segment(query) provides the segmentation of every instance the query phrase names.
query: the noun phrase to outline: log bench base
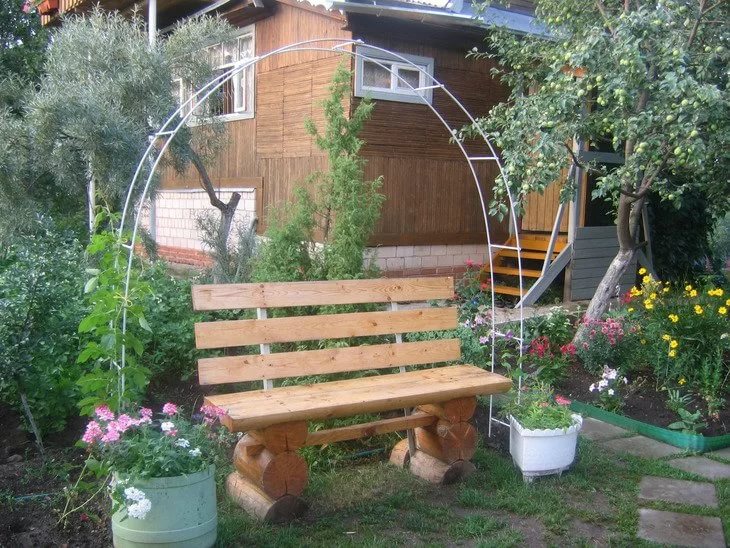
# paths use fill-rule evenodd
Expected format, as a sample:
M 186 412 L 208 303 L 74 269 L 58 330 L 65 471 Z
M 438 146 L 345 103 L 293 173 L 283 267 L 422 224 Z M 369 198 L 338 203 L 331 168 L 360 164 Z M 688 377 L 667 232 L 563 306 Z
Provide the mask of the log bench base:
M 285 523 L 291 521 L 304 514 L 308 507 L 305 501 L 297 496 L 287 494 L 276 499 L 272 498 L 247 478 L 237 472 L 233 472 L 227 477 L 226 486 L 229 496 L 240 506 L 251 515 L 261 520 L 274 523 Z
M 438 459 L 418 449 L 415 455 L 411 456 L 408 446 L 408 440 L 404 439 L 397 444 L 391 453 L 390 462 L 397 466 L 408 469 L 415 475 L 436 485 L 447 485 L 455 483 L 464 479 L 476 471 L 475 465 L 467 460 L 455 460 L 449 463 Z

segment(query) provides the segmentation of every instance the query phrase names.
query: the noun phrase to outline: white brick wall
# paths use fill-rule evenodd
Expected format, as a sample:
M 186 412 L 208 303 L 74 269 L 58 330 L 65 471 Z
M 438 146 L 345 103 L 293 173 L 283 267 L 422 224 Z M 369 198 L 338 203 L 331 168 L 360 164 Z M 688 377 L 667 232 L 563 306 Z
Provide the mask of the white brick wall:
M 197 217 L 205 211 L 211 211 L 217 214 L 218 210 L 211 206 L 207 195 L 204 190 L 162 190 L 158 191 L 155 204 L 156 208 L 156 240 L 159 245 L 206 251 L 197 227 Z M 241 196 L 234 219 L 234 226 L 238 223 L 242 223 L 248 227 L 255 215 L 256 196 L 254 188 L 227 189 L 218 193 L 218 197 L 225 202 L 229 200 L 233 190 L 239 192 Z M 142 222 L 145 227 L 150 228 L 150 212 L 147 206 Z M 236 235 L 234 230 L 231 235 Z
M 487 260 L 486 241 L 483 245 L 440 245 L 400 246 L 386 246 L 370 248 L 366 251 L 366 264 L 374 263 L 378 268 L 384 271 L 430 268 L 455 267 L 464 267 L 468 261 L 482 264 Z

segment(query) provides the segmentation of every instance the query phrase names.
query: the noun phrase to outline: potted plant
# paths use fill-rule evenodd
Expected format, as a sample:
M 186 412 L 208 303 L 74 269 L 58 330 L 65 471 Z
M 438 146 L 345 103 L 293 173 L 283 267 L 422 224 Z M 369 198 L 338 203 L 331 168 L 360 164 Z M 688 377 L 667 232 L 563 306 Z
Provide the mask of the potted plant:
M 578 434 L 582 425 L 582 417 L 572 412 L 568 406 L 570 401 L 560 397 L 554 397 L 549 386 L 544 384 L 537 384 L 519 391 L 503 409 L 510 422 L 510 450 L 514 463 L 521 471 L 526 482 L 531 481 L 534 477 L 554 474 L 560 474 L 572 464 L 575 458 Z
M 88 423 L 82 441 L 90 449 L 91 457 L 86 464 L 96 472 L 100 471 L 110 480 L 109 489 L 112 500 L 112 523 L 113 543 L 116 548 L 160 545 L 182 547 L 208 547 L 214 544 L 217 534 L 217 516 L 214 466 L 216 443 L 225 440 L 226 434 L 214 424 L 222 413 L 221 409 L 203 405 L 197 421 L 187 420 L 180 415 L 176 404 L 166 403 L 159 418 L 155 418 L 152 409 L 142 408 L 135 414 L 116 414 L 106 406 L 97 407 L 94 419 Z

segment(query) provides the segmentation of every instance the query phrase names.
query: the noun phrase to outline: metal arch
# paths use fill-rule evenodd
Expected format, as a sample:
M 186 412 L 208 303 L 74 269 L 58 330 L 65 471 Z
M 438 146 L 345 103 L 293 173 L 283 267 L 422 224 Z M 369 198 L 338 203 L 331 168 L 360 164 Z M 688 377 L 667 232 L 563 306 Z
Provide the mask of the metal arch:
M 519 231 L 515 230 L 515 247 L 492 243 L 489 227 L 488 213 L 484 195 L 475 166 L 476 161 L 494 161 L 500 171 L 500 178 L 505 187 L 509 204 L 509 220 L 515 229 L 518 225 L 514 198 L 497 152 L 487 136 L 467 109 L 444 85 L 420 66 L 398 53 L 357 40 L 322 38 L 297 42 L 239 62 L 224 73 L 212 79 L 193 94 L 172 113 L 156 133 L 150 136 L 150 141 L 138 164 L 128 189 L 119 226 L 119 235 L 121 239 L 129 215 L 136 188 L 141 178 L 144 166 L 149 165 L 149 171 L 140 194 L 134 216 L 130 242 L 124 246 L 128 252 L 122 315 L 122 333 L 126 334 L 127 322 L 127 304 L 135 244 L 141 219 L 141 207 L 147 198 L 152 181 L 161 160 L 174 137 L 193 115 L 194 105 L 204 102 L 221 87 L 239 73 L 267 58 L 286 53 L 309 51 L 318 51 L 345 54 L 371 62 L 392 74 L 418 97 L 434 114 L 448 131 L 469 165 L 479 198 L 485 229 L 490 270 L 491 316 L 491 370 L 494 371 L 496 352 L 496 338 L 506 336 L 496 330 L 495 312 L 496 296 L 494 287 L 493 250 L 507 247 L 516 251 L 517 257 L 520 295 L 523 295 L 522 262 Z M 427 89 L 438 89 L 445 93 L 466 117 L 486 144 L 490 155 L 475 157 L 468 154 L 456 128 L 451 128 L 440 112 L 418 92 Z M 407 65 L 427 77 L 431 84 L 426 86 L 414 87 L 380 59 L 358 52 L 354 46 L 362 46 L 371 51 L 382 53 Z M 519 337 L 514 338 L 518 341 L 520 358 L 523 353 L 524 329 L 524 311 L 521 301 L 518 305 L 519 313 Z M 123 395 L 125 387 L 124 369 L 126 362 L 126 348 L 123 344 L 119 371 L 119 393 Z M 490 395 L 490 416 L 489 429 L 490 435 L 492 422 L 503 423 L 492 418 L 492 399 Z M 166 138 L 159 150 L 154 146 L 158 138 Z M 335 44 L 328 47 L 323 44 Z M 521 375 L 518 382 L 521 387 Z

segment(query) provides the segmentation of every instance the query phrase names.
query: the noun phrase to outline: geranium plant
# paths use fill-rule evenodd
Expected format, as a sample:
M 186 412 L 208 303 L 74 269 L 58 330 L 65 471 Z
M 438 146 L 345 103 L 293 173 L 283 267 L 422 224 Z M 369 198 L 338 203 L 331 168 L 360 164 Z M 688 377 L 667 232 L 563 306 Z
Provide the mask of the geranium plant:
M 166 403 L 157 417 L 150 408 L 141 408 L 134 414 L 116 414 L 107 406 L 96 407 L 93 419 L 87 425 L 82 441 L 91 454 L 86 464 L 93 472 L 111 479 L 109 485 L 114 512 L 124 506 L 129 517 L 143 520 L 151 508 L 151 503 L 143 491 L 133 486 L 135 480 L 181 476 L 203 471 L 213 464 L 217 453 L 216 447 L 225 442 L 227 435 L 224 429 L 218 428 L 217 421 L 223 413 L 221 409 L 206 405 L 190 420 L 184 418 L 175 404 Z
M 569 407 L 570 400 L 560 396 L 555 396 L 549 385 L 542 383 L 537 383 L 532 386 L 525 386 L 520 392 L 515 392 L 513 396 L 502 409 L 503 414 L 507 417 L 511 416 L 519 422 L 522 427 L 531 430 L 546 430 L 564 428 L 568 428 L 573 425 L 575 421 L 574 414 Z

